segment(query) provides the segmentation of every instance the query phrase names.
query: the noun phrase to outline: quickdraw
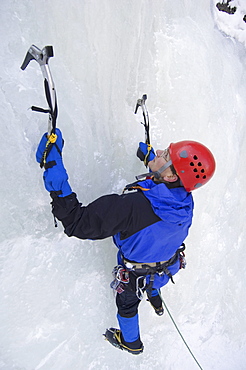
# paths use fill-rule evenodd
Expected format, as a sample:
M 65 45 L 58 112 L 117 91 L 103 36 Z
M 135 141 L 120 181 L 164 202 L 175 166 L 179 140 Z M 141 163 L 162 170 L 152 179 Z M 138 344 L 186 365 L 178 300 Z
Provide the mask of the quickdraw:
M 123 266 L 119 265 L 117 266 L 115 266 L 112 272 L 112 273 L 114 280 L 111 282 L 110 287 L 119 294 L 121 294 L 124 290 L 124 284 L 128 284 L 130 280 L 129 275 L 129 273 Z
M 180 269 L 185 269 L 187 264 L 184 251 L 182 251 L 179 253 Z

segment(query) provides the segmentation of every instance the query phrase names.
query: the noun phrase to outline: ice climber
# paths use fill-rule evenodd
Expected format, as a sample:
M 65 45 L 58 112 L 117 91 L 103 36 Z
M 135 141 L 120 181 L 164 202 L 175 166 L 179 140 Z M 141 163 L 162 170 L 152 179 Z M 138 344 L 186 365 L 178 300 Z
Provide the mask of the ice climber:
M 163 312 L 162 301 L 159 293 L 161 287 L 168 283 L 181 268 L 183 244 L 191 225 L 193 212 L 193 204 L 192 191 L 204 185 L 213 175 L 215 168 L 215 160 L 209 149 L 200 143 L 192 141 L 182 141 L 170 144 L 166 150 L 157 150 L 155 155 L 153 148 L 141 142 L 138 151 L 138 156 L 150 168 L 150 173 L 146 174 L 145 180 L 136 182 L 127 186 L 126 192 L 121 195 L 113 194 L 102 196 L 86 206 L 82 206 L 77 199 L 68 182 L 68 177 L 62 161 L 62 153 L 63 141 L 61 131 L 57 128 L 54 134 L 48 135 L 44 133 L 37 150 L 36 157 L 38 162 L 45 168 L 44 177 L 44 184 L 52 199 L 52 212 L 56 219 L 61 220 L 66 235 L 84 239 L 100 240 L 111 236 L 118 250 L 117 265 L 114 269 L 114 279 L 110 286 L 116 290 L 116 303 L 118 310 L 117 317 L 120 329 L 110 328 L 106 330 L 105 337 L 114 346 L 134 354 L 140 354 L 144 348 L 140 336 L 138 316 L 138 306 L 145 292 L 156 313 L 160 316 Z

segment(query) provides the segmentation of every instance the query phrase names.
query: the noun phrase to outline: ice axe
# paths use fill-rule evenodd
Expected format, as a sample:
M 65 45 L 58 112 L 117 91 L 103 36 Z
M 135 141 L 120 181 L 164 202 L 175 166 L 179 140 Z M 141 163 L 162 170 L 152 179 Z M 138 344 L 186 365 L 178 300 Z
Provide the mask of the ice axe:
M 150 144 L 149 127 L 149 119 L 148 112 L 146 107 L 145 102 L 147 99 L 147 95 L 145 94 L 141 97 L 143 98 L 138 99 L 137 102 L 135 110 L 135 115 L 137 112 L 139 107 L 143 108 L 142 109 L 143 116 L 144 120 L 144 124 L 143 122 L 140 123 L 144 125 L 145 129 L 145 142 L 146 144 Z
M 53 46 L 46 46 L 41 50 L 33 44 L 29 49 L 22 64 L 20 68 L 23 70 L 25 70 L 31 60 L 36 60 L 40 66 L 43 75 L 45 92 L 46 97 L 49 109 L 45 109 L 34 106 L 31 107 L 31 110 L 49 114 L 48 127 L 48 133 L 50 134 L 55 132 L 57 115 L 58 115 L 58 110 L 57 103 L 55 86 L 51 74 L 50 69 L 48 64 L 49 58 L 54 56 L 53 50 Z

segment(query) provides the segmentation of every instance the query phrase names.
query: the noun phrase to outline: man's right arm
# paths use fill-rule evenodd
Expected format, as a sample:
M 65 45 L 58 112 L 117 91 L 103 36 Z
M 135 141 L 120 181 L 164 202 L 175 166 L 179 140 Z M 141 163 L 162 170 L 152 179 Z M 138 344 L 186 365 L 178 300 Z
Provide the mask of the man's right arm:
M 112 236 L 128 228 L 131 217 L 131 204 L 124 201 L 121 196 L 114 194 L 102 196 L 86 206 L 82 206 L 77 199 L 76 194 L 74 193 L 62 198 L 51 192 L 52 202 L 52 212 L 56 218 L 62 222 L 64 228 L 64 232 L 69 236 L 74 236 L 83 239 L 90 239 L 94 240 L 99 239 L 103 239 L 107 237 Z
M 121 233 L 121 238 L 124 239 L 130 236 L 144 228 L 160 220 L 158 216 L 153 211 L 150 203 L 144 195 L 140 192 L 120 195 L 112 194 L 103 196 L 95 200 L 87 206 L 83 206 L 78 202 L 75 192 L 63 198 L 51 192 L 52 202 L 52 212 L 56 218 L 62 222 L 64 228 L 64 232 L 69 236 L 74 236 L 83 239 L 93 239 L 91 240 L 103 239 Z

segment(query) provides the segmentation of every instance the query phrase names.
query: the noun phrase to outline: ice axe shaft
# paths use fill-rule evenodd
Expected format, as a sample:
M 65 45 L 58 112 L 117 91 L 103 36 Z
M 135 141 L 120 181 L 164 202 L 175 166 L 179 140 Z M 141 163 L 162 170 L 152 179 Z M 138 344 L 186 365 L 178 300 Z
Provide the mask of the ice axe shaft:
M 137 112 L 139 107 L 143 108 L 142 109 L 143 116 L 144 120 L 144 124 L 143 122 L 140 123 L 144 125 L 145 129 L 145 140 L 146 144 L 150 144 L 149 126 L 149 119 L 148 112 L 146 107 L 145 102 L 147 99 L 147 95 L 145 94 L 141 97 L 143 98 L 138 99 L 137 102 L 135 110 L 135 115 Z

